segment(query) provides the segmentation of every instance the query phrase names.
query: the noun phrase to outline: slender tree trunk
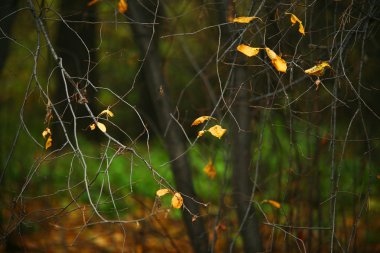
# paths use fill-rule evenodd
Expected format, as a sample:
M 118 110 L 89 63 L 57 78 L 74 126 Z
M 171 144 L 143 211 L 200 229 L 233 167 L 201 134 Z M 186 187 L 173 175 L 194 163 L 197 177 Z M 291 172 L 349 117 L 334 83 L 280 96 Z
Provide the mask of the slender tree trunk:
M 132 29 L 136 42 L 140 49 L 141 57 L 145 57 L 143 64 L 143 72 L 147 89 L 152 100 L 158 120 L 158 124 L 163 135 L 164 142 L 170 158 L 172 161 L 171 166 L 178 192 L 190 197 L 184 197 L 184 203 L 191 213 L 196 215 L 199 214 L 199 205 L 189 198 L 196 198 L 196 196 L 193 184 L 191 170 L 187 155 L 185 154 L 186 148 L 179 128 L 174 125 L 170 116 L 171 111 L 164 78 L 162 70 L 162 63 L 158 48 L 158 43 L 153 25 L 144 25 L 140 23 L 151 23 L 155 22 L 155 10 L 158 6 L 154 6 L 144 1 L 144 7 L 151 6 L 152 13 L 145 9 L 135 1 L 129 1 L 128 15 L 137 23 L 132 24 Z M 186 209 L 183 213 L 183 218 L 195 253 L 208 252 L 208 235 L 204 227 L 203 219 L 199 218 L 192 222 L 193 217 Z M 164 93 L 159 91 L 164 89 Z

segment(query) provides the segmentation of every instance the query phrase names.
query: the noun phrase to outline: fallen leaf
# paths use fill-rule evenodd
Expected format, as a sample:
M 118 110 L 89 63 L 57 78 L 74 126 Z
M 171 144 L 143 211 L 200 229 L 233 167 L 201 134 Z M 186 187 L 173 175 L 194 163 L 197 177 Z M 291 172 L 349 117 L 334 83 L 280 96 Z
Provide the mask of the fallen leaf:
M 237 50 L 242 53 L 249 57 L 250 57 L 254 56 L 258 54 L 260 50 L 260 48 L 256 48 L 252 47 L 249 46 L 244 44 L 241 44 L 237 46 Z
M 331 67 L 327 61 L 324 61 L 317 65 L 313 66 L 313 67 L 308 69 L 304 71 L 306 74 L 318 76 L 322 76 L 324 73 L 326 68 L 331 68 Z
M 272 63 L 277 70 L 277 71 L 285 73 L 287 69 L 287 65 L 285 60 L 284 60 L 279 56 L 272 50 L 269 48 L 265 48 L 267 54 L 270 59 L 271 59 Z
M 109 111 L 111 110 L 105 109 L 107 110 L 103 110 L 98 116 L 98 117 L 104 114 L 106 114 L 108 116 L 113 117 L 114 116 L 113 112 Z
M 267 203 L 278 209 L 282 206 L 281 205 L 279 202 L 272 200 L 264 200 L 260 203 Z
M 126 12 L 128 8 L 128 6 L 125 0 L 119 0 L 118 5 L 118 9 L 121 14 L 122 14 Z
M 42 133 L 43 138 L 45 139 L 47 135 L 51 135 L 51 131 L 50 128 L 46 128 Z
M 179 207 L 180 209 L 183 204 L 183 199 L 180 193 L 176 192 L 172 198 L 171 203 L 173 207 L 178 209 Z
M 301 20 L 298 17 L 291 13 L 286 13 L 284 14 L 291 15 L 291 16 L 290 20 L 292 24 L 293 25 L 297 23 L 299 24 L 299 28 L 298 31 L 303 35 L 305 35 L 304 27 Z
M 216 125 L 208 129 L 208 133 L 209 132 L 214 136 L 220 139 L 225 133 L 227 130 L 228 129 L 223 129 L 220 125 Z
M 92 123 L 90 126 L 90 130 L 94 130 L 96 127 L 95 123 Z
M 52 146 L 52 140 L 51 136 L 49 136 L 45 144 L 45 148 L 46 150 Z
M 193 121 L 193 124 L 192 122 L 191 126 L 195 126 L 201 124 L 206 121 L 210 119 L 212 119 L 216 120 L 216 119 L 210 116 L 203 116 L 199 117 Z
M 259 17 L 251 16 L 253 17 L 247 17 L 243 16 L 241 17 L 237 17 L 232 20 L 235 23 L 248 23 L 255 19 L 258 19 L 262 21 Z
M 166 195 L 166 194 L 171 192 L 170 189 L 168 189 L 164 188 L 166 189 L 161 189 L 157 190 L 156 195 L 159 197 Z
M 216 170 L 212 162 L 212 160 L 209 160 L 209 161 L 206 165 L 203 170 L 207 176 L 211 179 L 215 178 L 216 174 Z
M 98 128 L 103 132 L 106 132 L 106 126 L 102 123 L 98 122 L 96 123 Z

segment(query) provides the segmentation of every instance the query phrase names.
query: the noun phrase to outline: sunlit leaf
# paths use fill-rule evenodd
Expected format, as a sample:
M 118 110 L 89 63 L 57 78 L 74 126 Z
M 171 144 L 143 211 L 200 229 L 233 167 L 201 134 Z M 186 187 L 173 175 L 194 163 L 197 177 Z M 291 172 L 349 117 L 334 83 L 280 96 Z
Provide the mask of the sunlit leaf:
M 267 203 L 278 209 L 282 206 L 281 205 L 279 202 L 272 200 L 264 200 L 260 203 Z
M 47 135 L 51 135 L 51 131 L 50 128 L 46 128 L 42 133 L 43 138 L 45 139 Z
M 128 5 L 125 0 L 119 0 L 118 5 L 118 9 L 121 14 L 122 12 L 122 14 L 126 12 L 128 8 Z
M 98 122 L 96 123 L 98 128 L 103 132 L 106 132 L 106 126 L 102 123 Z
M 253 16 L 251 17 L 247 17 L 241 16 L 243 17 L 237 17 L 233 19 L 233 22 L 236 23 L 248 23 L 255 19 L 257 19 L 262 20 L 258 17 Z
M 107 110 L 103 110 L 98 116 L 98 117 L 104 114 L 106 114 L 108 116 L 113 117 L 114 116 L 113 112 L 109 111 L 111 110 L 105 109 Z
M 324 61 L 317 65 L 313 66 L 313 67 L 308 69 L 304 71 L 306 74 L 318 76 L 322 76 L 324 73 L 326 68 L 331 68 L 331 67 L 328 62 Z
M 216 175 L 216 170 L 214 166 L 212 161 L 210 159 L 209 161 L 206 165 L 203 170 L 207 176 L 211 179 L 214 179 Z
M 204 130 L 202 130 L 198 132 L 197 137 L 199 137 L 203 136 L 205 132 L 208 132 Z
M 166 189 L 161 189 L 157 190 L 156 195 L 159 197 L 166 195 L 166 194 L 171 192 L 170 189 L 168 189 L 164 188 Z
M 269 48 L 265 48 L 266 52 L 268 56 L 271 60 L 273 65 L 277 70 L 277 71 L 285 73 L 287 69 L 287 65 L 285 60 L 284 60 L 279 56 L 272 50 Z
M 214 136 L 220 139 L 225 133 L 227 130 L 228 129 L 223 129 L 220 125 L 216 125 L 208 129 L 208 133 L 209 132 Z
M 303 35 L 305 35 L 304 27 L 301 20 L 298 17 L 291 13 L 286 13 L 287 15 L 291 15 L 290 22 L 291 20 L 292 25 L 296 24 L 297 23 L 299 24 L 299 28 L 298 31 Z
M 199 117 L 193 121 L 193 124 L 192 122 L 191 126 L 195 126 L 201 124 L 206 121 L 210 119 L 214 119 L 214 120 L 216 119 L 210 116 L 202 116 L 200 117 Z
M 52 140 L 51 136 L 49 136 L 45 144 L 45 148 L 46 150 L 52 146 Z
M 90 126 L 90 130 L 94 130 L 96 127 L 95 123 L 92 123 Z
M 179 207 L 180 209 L 183 204 L 183 199 L 180 193 L 176 192 L 172 198 L 171 203 L 173 207 L 178 209 Z
M 250 57 L 254 56 L 258 54 L 260 50 L 260 48 L 256 48 L 252 47 L 249 46 L 244 44 L 241 44 L 237 46 L 237 50 L 242 53 L 249 57 Z

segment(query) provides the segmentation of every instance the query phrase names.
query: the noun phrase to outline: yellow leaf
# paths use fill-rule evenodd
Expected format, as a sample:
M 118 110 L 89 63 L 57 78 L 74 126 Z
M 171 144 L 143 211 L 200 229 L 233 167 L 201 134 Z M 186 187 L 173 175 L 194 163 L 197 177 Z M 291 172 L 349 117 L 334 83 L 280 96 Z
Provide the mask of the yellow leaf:
M 281 205 L 279 202 L 272 200 L 264 200 L 260 203 L 267 203 L 278 209 L 282 206 Z
M 216 125 L 208 129 L 208 133 L 209 132 L 214 136 L 220 139 L 225 133 L 227 130 L 222 128 L 220 125 Z
M 110 110 L 106 109 L 107 110 L 103 110 L 98 116 L 98 117 L 104 114 L 106 114 L 108 116 L 113 117 L 114 115 Z
M 324 73 L 326 68 L 331 68 L 331 67 L 328 62 L 325 61 L 308 69 L 304 71 L 306 74 L 318 76 L 322 76 Z
M 284 60 L 273 51 L 271 49 L 267 48 L 265 48 L 267 54 L 270 59 L 271 59 L 272 63 L 277 70 L 277 71 L 285 73 L 287 69 L 287 65 L 285 60 Z
M 96 123 L 98 128 L 103 132 L 106 132 L 106 126 L 102 123 L 98 122 Z
M 159 197 L 166 195 L 166 194 L 172 192 L 170 190 L 165 188 L 166 189 L 161 189 L 157 190 L 156 195 Z
M 94 130 L 96 127 L 95 123 L 92 123 L 90 126 L 90 130 Z
M 172 198 L 171 203 L 173 207 L 178 209 L 179 208 L 183 205 L 183 199 L 180 193 L 176 192 Z
M 51 131 L 50 128 L 46 128 L 42 133 L 43 138 L 45 139 L 47 135 L 51 135 Z
M 247 17 L 241 16 L 243 17 L 237 17 L 232 20 L 235 23 L 248 23 L 255 19 L 257 19 L 262 20 L 258 17 L 253 16 L 251 17 Z
M 128 5 L 125 0 L 119 0 L 118 5 L 118 9 L 121 14 L 125 13 L 127 11 L 128 7 Z
M 46 150 L 52 146 L 52 140 L 51 136 L 49 136 L 45 144 L 45 148 Z
M 211 160 L 209 160 L 209 161 L 206 166 L 205 166 L 203 170 L 207 176 L 211 179 L 215 178 L 216 174 L 216 170 Z
M 302 22 L 298 17 L 291 13 L 286 13 L 284 14 L 291 15 L 290 22 L 291 20 L 292 25 L 296 24 L 297 22 L 299 25 L 299 30 L 298 30 L 302 35 L 306 35 L 305 34 L 304 28 Z
M 250 57 L 254 56 L 258 54 L 260 50 L 260 48 L 256 48 L 248 46 L 244 44 L 241 44 L 237 46 L 237 50 L 242 53 L 249 57 Z
M 191 126 L 195 126 L 200 124 L 210 119 L 214 119 L 214 120 L 216 119 L 210 116 L 202 116 L 200 117 L 199 117 L 193 121 L 193 124 L 192 122 Z
M 199 137 L 203 136 L 206 131 L 204 130 L 202 130 L 198 132 L 197 137 Z

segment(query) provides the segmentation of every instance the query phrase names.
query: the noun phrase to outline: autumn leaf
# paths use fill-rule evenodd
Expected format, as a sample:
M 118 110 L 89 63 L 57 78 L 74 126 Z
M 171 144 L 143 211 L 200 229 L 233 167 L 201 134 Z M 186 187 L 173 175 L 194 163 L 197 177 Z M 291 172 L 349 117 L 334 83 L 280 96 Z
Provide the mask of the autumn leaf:
M 179 207 L 180 209 L 183 204 L 183 199 L 180 193 L 176 192 L 172 198 L 171 202 L 172 206 L 173 207 L 178 209 Z
M 47 135 L 51 135 L 51 131 L 50 128 L 46 128 L 42 133 L 43 138 L 45 139 Z
M 256 48 L 252 47 L 249 46 L 244 44 L 241 44 L 237 46 L 237 50 L 242 53 L 249 57 L 250 57 L 254 56 L 258 54 L 260 50 L 260 48 Z
M 106 132 L 106 127 L 103 123 L 97 122 L 96 124 L 99 129 L 103 132 Z
M 297 23 L 299 24 L 299 28 L 298 31 L 303 35 L 305 35 L 304 27 L 301 20 L 298 17 L 291 13 L 286 13 L 284 14 L 291 15 L 291 16 L 290 20 L 292 24 L 293 25 Z
M 324 73 L 326 68 L 331 68 L 331 67 L 327 61 L 324 61 L 317 65 L 313 66 L 313 67 L 308 69 L 304 71 L 306 74 L 318 76 L 322 76 Z
M 253 17 L 247 17 L 243 16 L 241 17 L 237 17 L 232 20 L 235 23 L 248 23 L 255 19 L 258 19 L 262 21 L 259 17 L 251 16 Z
M 272 200 L 264 200 L 260 203 L 267 203 L 278 209 L 282 206 L 281 205 L 279 202 Z
M 202 130 L 198 132 L 197 137 L 199 137 L 203 136 L 205 132 L 208 132 L 204 130 Z
M 287 69 L 287 65 L 285 60 L 284 60 L 279 56 L 272 50 L 269 48 L 265 48 L 267 54 L 270 59 L 271 59 L 272 63 L 277 70 L 277 71 L 285 73 Z
M 210 116 L 202 116 L 200 117 L 199 117 L 193 121 L 193 124 L 192 122 L 191 126 L 195 126 L 201 124 L 210 119 L 212 119 L 216 120 L 216 119 Z
M 49 136 L 45 144 L 45 148 L 46 150 L 52 146 L 52 140 L 51 136 Z
M 125 0 L 119 0 L 118 5 L 118 9 L 121 14 L 125 13 L 127 11 L 128 7 L 128 5 Z
M 227 130 L 228 129 L 223 129 L 220 125 L 216 125 L 212 127 L 207 130 L 209 132 L 214 136 L 220 139 L 225 133 Z
M 157 190 L 156 195 L 159 197 L 166 195 L 166 194 L 171 192 L 170 189 L 168 189 L 164 188 L 166 189 L 161 189 Z
M 104 114 L 106 114 L 108 116 L 113 117 L 114 116 L 113 112 L 109 111 L 111 110 L 105 109 L 107 110 L 104 110 L 100 113 L 99 113 L 98 117 Z
M 203 170 L 207 176 L 211 179 L 215 178 L 216 174 L 216 170 L 211 160 L 209 160 L 209 161 L 206 165 Z
M 96 127 L 95 123 L 93 123 L 89 126 L 90 128 L 90 130 L 94 130 Z

